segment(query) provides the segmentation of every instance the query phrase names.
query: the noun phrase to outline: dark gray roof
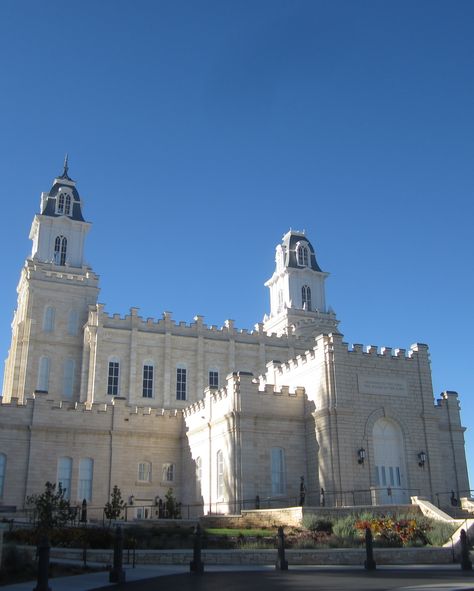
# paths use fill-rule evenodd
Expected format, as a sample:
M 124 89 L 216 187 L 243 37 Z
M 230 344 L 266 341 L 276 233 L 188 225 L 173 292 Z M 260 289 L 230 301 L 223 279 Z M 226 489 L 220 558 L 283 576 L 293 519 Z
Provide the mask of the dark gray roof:
M 289 231 L 284 237 L 282 245 L 285 255 L 284 263 L 286 267 L 305 268 L 297 263 L 296 249 L 298 243 L 302 243 L 308 248 L 310 256 L 309 263 L 310 268 L 315 271 L 322 272 L 316 260 L 315 252 L 313 247 L 305 235 L 299 232 L 293 232 Z
M 60 214 L 56 214 L 56 199 L 61 187 L 66 187 L 71 193 L 73 198 L 72 203 L 72 215 L 68 216 L 71 219 L 77 221 L 85 221 L 82 214 L 80 198 L 79 194 L 75 186 L 70 184 L 70 182 L 62 183 L 61 178 L 66 180 L 66 176 L 55 179 L 55 180 L 51 189 L 48 194 L 48 197 L 41 215 L 45 215 L 53 217 L 60 217 Z M 68 177 L 67 180 L 71 180 Z

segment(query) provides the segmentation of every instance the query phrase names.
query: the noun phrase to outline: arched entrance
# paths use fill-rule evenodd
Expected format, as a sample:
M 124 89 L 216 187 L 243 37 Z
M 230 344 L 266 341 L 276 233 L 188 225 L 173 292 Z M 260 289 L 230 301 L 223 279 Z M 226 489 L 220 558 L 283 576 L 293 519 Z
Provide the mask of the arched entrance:
M 386 418 L 381 418 L 374 423 L 373 432 L 374 457 L 375 469 L 375 481 L 376 487 L 374 500 L 378 504 L 403 504 L 408 502 L 406 468 L 403 440 L 403 434 L 398 424 L 391 420 Z

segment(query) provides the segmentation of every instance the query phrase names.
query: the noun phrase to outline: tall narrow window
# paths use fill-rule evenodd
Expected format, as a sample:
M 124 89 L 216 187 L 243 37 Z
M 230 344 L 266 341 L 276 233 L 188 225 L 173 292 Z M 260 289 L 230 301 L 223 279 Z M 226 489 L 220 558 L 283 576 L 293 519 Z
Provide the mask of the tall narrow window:
M 147 362 L 143 367 L 143 383 L 142 396 L 146 398 L 153 398 L 153 386 L 154 372 L 154 368 L 152 364 Z
M 308 251 L 307 247 L 303 245 L 299 245 L 297 248 L 297 262 L 299 266 L 303 266 L 307 267 L 308 265 L 309 260 Z
M 62 214 L 64 213 L 65 201 L 65 195 L 64 193 L 60 193 L 58 197 L 57 212 L 58 214 Z
M 39 360 L 39 365 L 37 386 L 37 390 L 47 392 L 49 388 L 50 365 L 50 361 L 49 357 L 43 356 Z
M 77 310 L 73 309 L 74 310 L 70 310 L 68 318 L 68 334 L 72 336 L 76 336 L 78 334 L 79 320 L 79 314 Z
M 199 498 L 201 494 L 202 472 L 202 461 L 201 457 L 197 457 L 195 463 L 196 486 L 196 496 Z
M 55 264 L 63 266 L 66 264 L 67 244 L 67 238 L 63 236 L 57 236 L 55 240 L 54 253 L 54 260 Z
M 218 370 L 214 369 L 210 369 L 212 370 L 209 370 L 209 387 L 212 388 L 218 388 L 219 386 L 219 375 Z
M 57 476 L 57 486 L 61 488 L 64 494 L 64 499 L 71 500 L 71 490 L 72 468 L 72 458 L 68 457 L 61 457 L 58 459 Z
M 284 302 L 283 294 L 283 290 L 279 289 L 278 292 L 278 310 L 276 311 L 281 312 L 283 309 L 283 300 Z
M 6 467 L 6 455 L 2 453 L 0 455 L 0 498 L 4 497 L 3 496 L 4 490 L 5 477 Z
M 176 388 L 176 400 L 186 400 L 187 380 L 187 369 L 181 366 L 177 366 L 177 372 L 176 377 L 177 375 Z
M 66 194 L 65 199 L 64 210 L 64 214 L 68 216 L 72 215 L 71 214 L 71 196 L 68 194 Z
M 224 458 L 222 450 L 219 450 L 216 455 L 216 460 L 217 482 L 217 498 L 221 500 L 224 496 Z
M 43 319 L 43 331 L 46 332 L 52 332 L 54 331 L 55 323 L 55 308 L 50 306 L 49 306 L 45 308 Z
M 271 449 L 271 473 L 272 495 L 284 495 L 286 491 L 285 472 L 285 461 L 284 450 L 278 447 Z
M 108 367 L 108 373 L 107 394 L 117 396 L 119 392 L 119 361 L 116 359 L 110 359 Z
M 309 286 L 305 285 L 302 288 L 302 308 L 305 310 L 311 311 L 312 307 L 311 306 L 311 290 Z
M 89 458 L 82 458 L 79 463 L 78 495 L 78 500 L 82 500 L 84 499 L 88 502 L 90 502 L 92 498 L 93 469 L 93 459 Z
M 174 464 L 170 463 L 165 463 L 164 465 L 163 463 L 162 478 L 163 482 L 165 482 L 170 483 L 174 481 Z
M 75 363 L 75 359 L 70 358 L 65 361 L 64 365 L 63 384 L 63 390 L 64 396 L 68 398 L 72 398 L 73 393 L 74 381 Z

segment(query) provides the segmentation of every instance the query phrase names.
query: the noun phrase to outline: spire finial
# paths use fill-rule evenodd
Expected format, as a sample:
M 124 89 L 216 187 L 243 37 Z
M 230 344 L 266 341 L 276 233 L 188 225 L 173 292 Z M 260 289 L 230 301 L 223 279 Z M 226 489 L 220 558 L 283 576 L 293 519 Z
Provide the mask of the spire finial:
M 71 180 L 68 174 L 69 167 L 68 162 L 68 154 L 66 153 L 64 161 L 63 169 L 63 173 L 62 174 L 59 178 L 61 178 Z

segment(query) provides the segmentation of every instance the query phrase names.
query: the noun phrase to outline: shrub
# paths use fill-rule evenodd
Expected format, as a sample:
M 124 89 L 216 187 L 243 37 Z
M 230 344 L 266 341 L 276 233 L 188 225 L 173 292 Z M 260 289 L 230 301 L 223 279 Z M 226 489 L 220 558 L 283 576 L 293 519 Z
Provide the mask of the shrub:
M 428 544 L 432 546 L 441 546 L 449 540 L 449 539 L 456 530 L 458 526 L 455 524 L 447 522 L 433 521 L 430 531 L 427 534 Z
M 357 536 L 357 531 L 355 525 L 356 519 L 354 515 L 349 515 L 335 521 L 332 528 L 333 534 L 338 538 L 348 540 L 354 540 Z
M 27 550 L 18 548 L 15 544 L 6 544 L 3 550 L 2 567 L 2 574 L 11 575 L 21 573 L 30 573 L 34 575 L 36 568 L 35 562 L 30 554 Z
M 302 522 L 304 528 L 310 531 L 317 532 L 323 532 L 329 534 L 331 534 L 333 530 L 333 523 L 329 519 L 319 518 L 313 515 L 304 515 Z

